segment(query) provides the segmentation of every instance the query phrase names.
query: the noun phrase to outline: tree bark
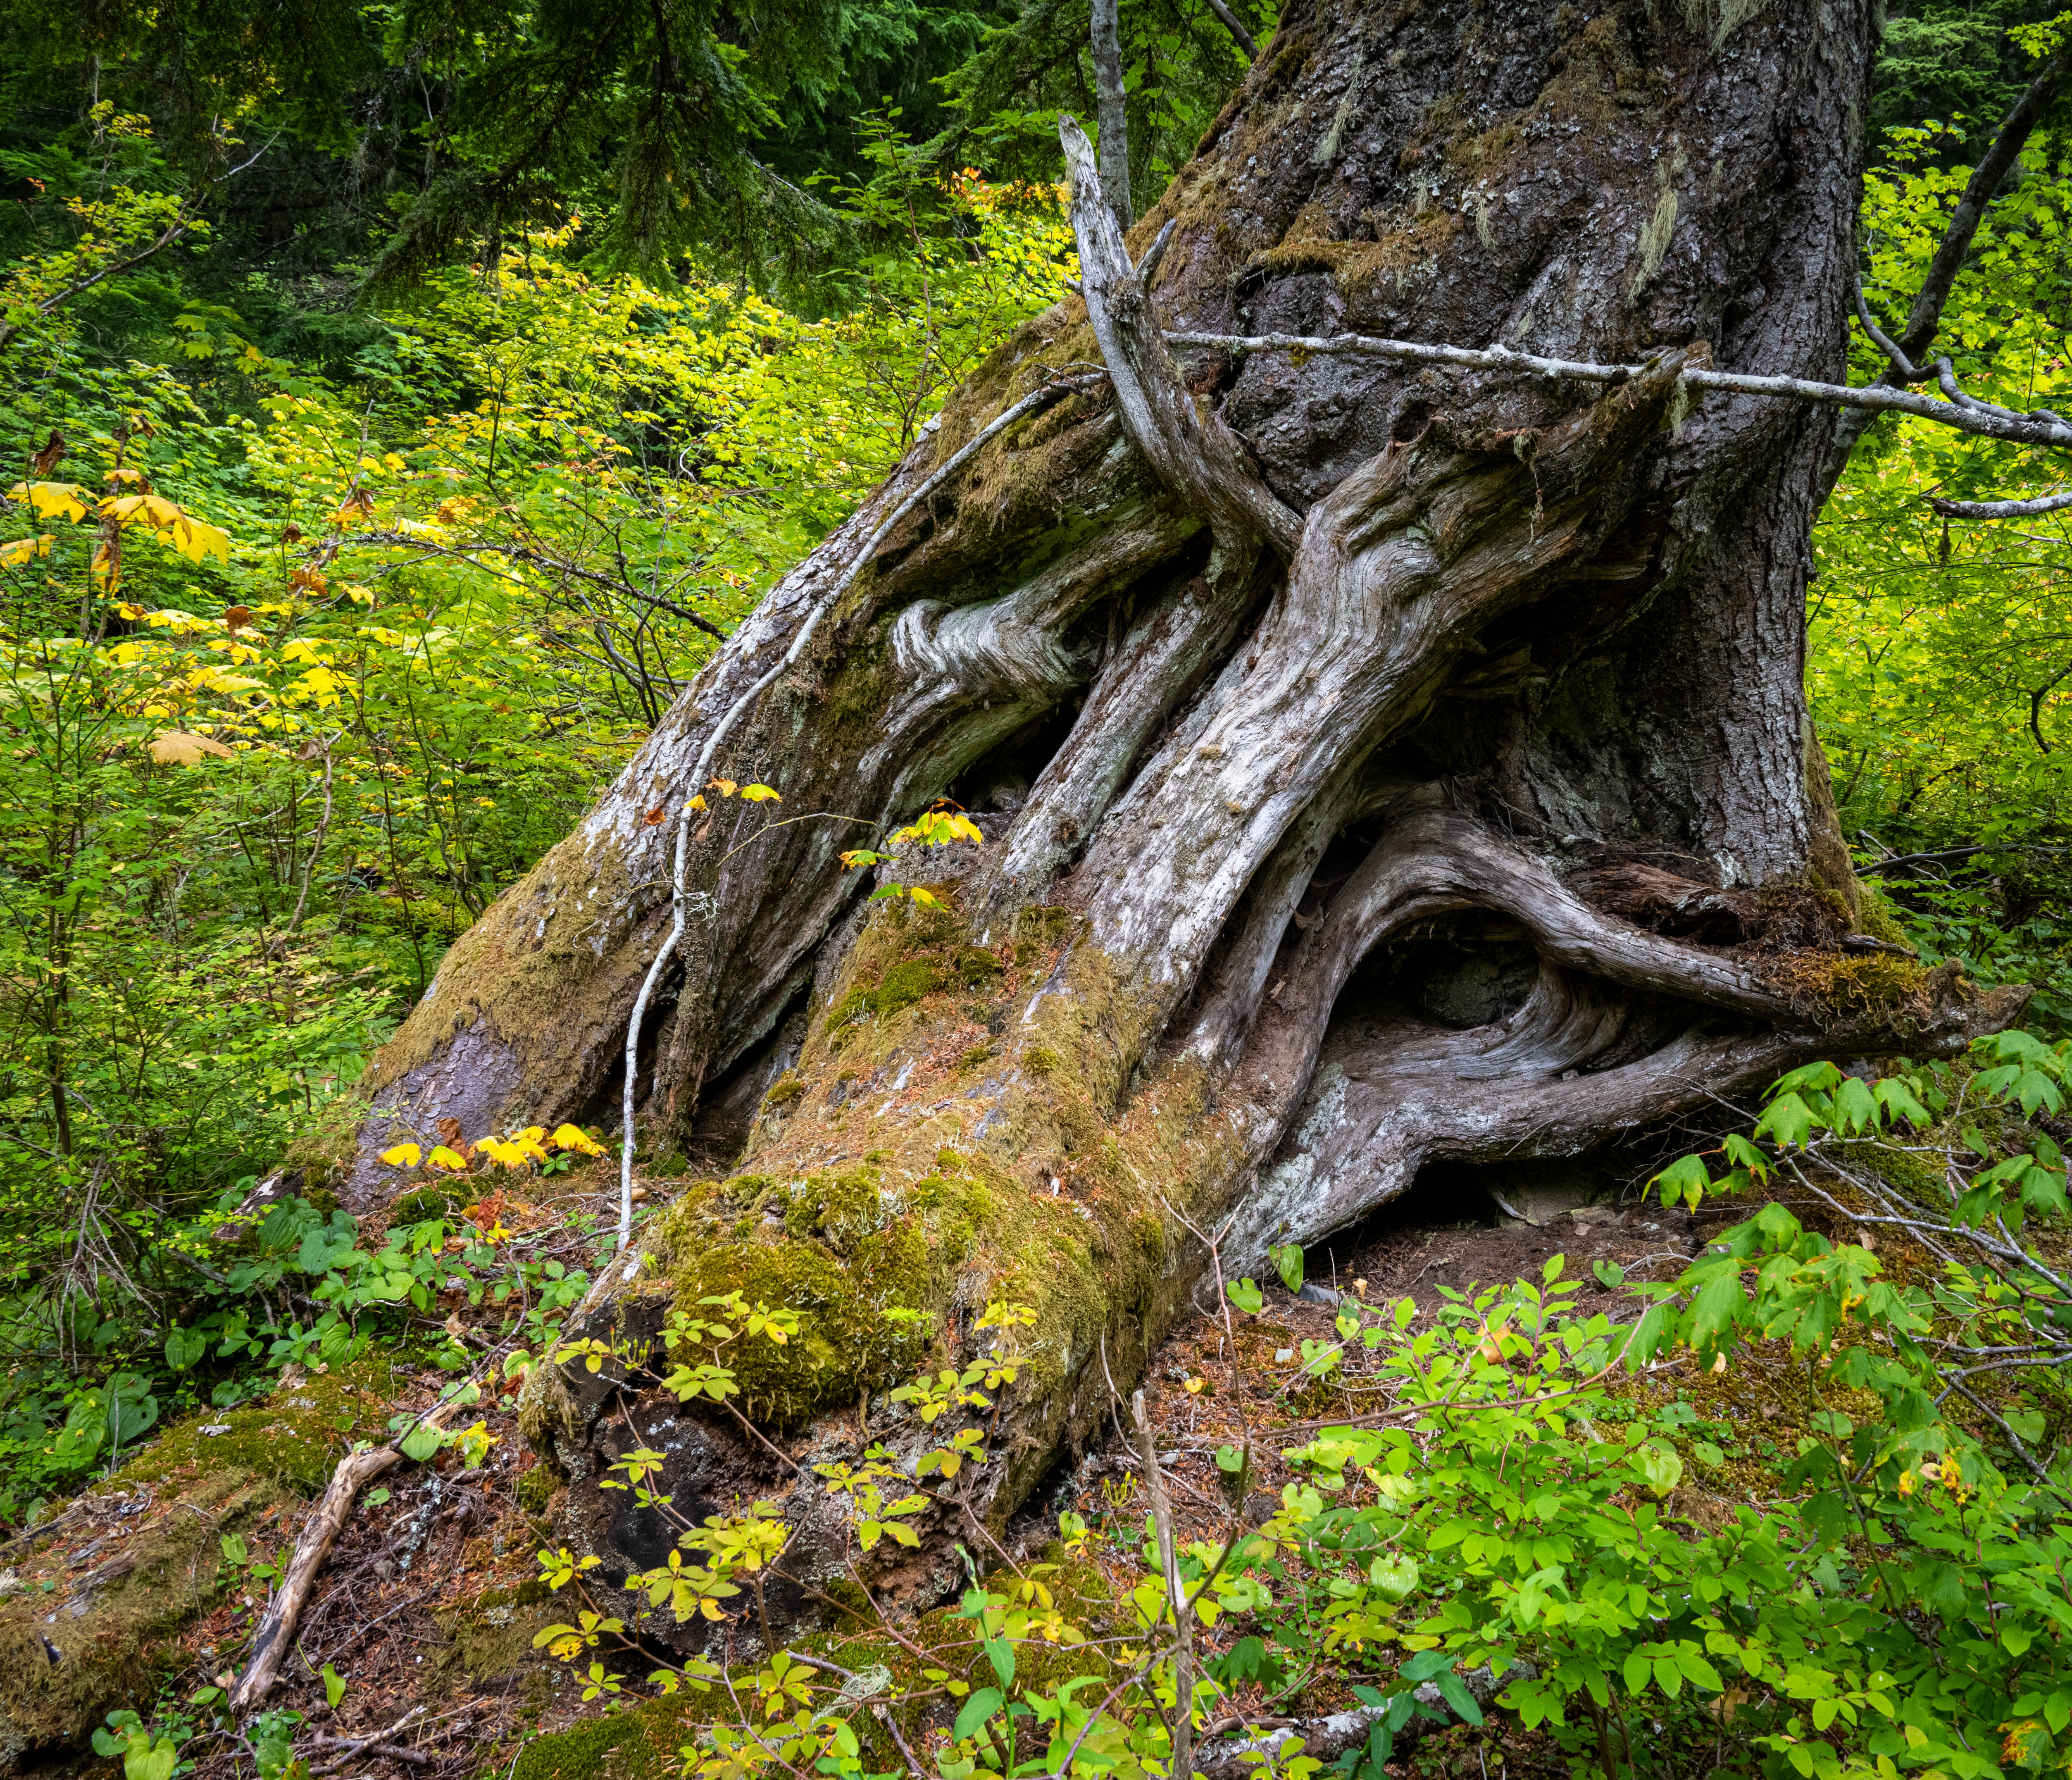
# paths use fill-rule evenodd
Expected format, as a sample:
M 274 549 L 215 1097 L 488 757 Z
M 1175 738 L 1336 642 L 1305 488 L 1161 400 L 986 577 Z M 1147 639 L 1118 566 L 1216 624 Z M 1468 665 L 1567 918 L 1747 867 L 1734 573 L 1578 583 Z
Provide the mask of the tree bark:
M 1416 8 L 1300 0 L 1187 168 L 1125 242 L 1078 126 L 1063 126 L 1085 293 L 1029 324 L 983 368 L 876 496 L 777 587 L 677 703 L 582 824 L 459 942 L 382 1059 L 351 1191 L 380 1190 L 378 1148 L 450 1116 L 467 1129 L 599 1116 L 618 1095 L 627 1013 L 672 923 L 669 841 L 706 738 L 809 622 L 812 643 L 730 731 L 717 770 L 777 786 L 785 819 L 717 799 L 690 831 L 681 934 L 636 1049 L 644 1140 L 717 1162 L 606 1275 L 582 1315 L 633 1348 L 600 1374 L 534 1369 L 528 1433 L 574 1480 L 572 1515 L 611 1576 L 663 1560 L 667 1537 L 596 1486 L 602 1467 L 639 1444 L 672 1454 L 664 1483 L 693 1521 L 742 1492 L 782 1497 L 796 1526 L 779 1614 L 809 1614 L 845 1562 L 842 1527 L 809 1470 L 881 1439 L 907 1459 L 944 1437 L 883 1394 L 923 1366 L 998 1346 L 974 1315 L 991 1301 L 1031 1305 L 1021 1367 L 919 1557 L 878 1548 L 870 1586 L 921 1597 L 956 1581 L 944 1542 L 987 1533 L 1097 1421 L 1192 1292 L 1206 1259 L 1185 1230 L 1234 1219 L 1227 1257 L 1330 1234 L 1408 1187 L 1423 1165 L 1582 1153 L 1741 1093 L 1825 1052 L 1949 1052 L 2021 1005 L 1846 944 L 1860 906 L 1803 689 L 1807 542 L 1832 419 L 1819 409 L 1681 384 L 1690 365 L 1839 380 L 1850 311 L 1870 0 L 1809 8 Z M 775 1447 L 660 1396 L 641 1353 L 672 1297 L 737 1290 L 801 1309 L 804 1333 L 780 1360 L 744 1350 L 741 1405 Z M 1357 332 L 1646 366 L 1616 386 L 1363 357 L 1174 349 L 1166 335 Z M 947 795 L 973 810 L 987 841 L 886 868 L 902 885 L 931 878 L 944 906 L 872 903 L 838 856 Z M 927 475 L 1019 397 L 1092 363 L 1108 376 L 1007 430 L 890 531 L 852 582 L 852 557 Z

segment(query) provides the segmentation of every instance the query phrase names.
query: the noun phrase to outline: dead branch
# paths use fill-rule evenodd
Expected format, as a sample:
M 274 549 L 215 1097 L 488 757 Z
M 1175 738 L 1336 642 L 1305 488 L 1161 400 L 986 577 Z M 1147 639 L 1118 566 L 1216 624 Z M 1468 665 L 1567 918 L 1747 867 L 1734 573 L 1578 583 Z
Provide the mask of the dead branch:
M 1836 405 L 1869 413 L 1898 412 L 1980 436 L 2052 448 L 2072 446 L 2072 425 L 2044 410 L 2021 415 L 1966 398 L 1943 401 L 1902 388 L 1831 384 L 1804 379 L 1722 371 L 1692 364 L 1677 373 L 1689 388 Z M 1569 378 L 1617 384 L 1640 376 L 1651 367 L 1557 360 L 1515 351 L 1498 343 L 1480 349 L 1356 335 L 1322 337 L 1274 334 L 1248 336 L 1170 331 L 1162 337 L 1170 347 L 1207 348 L 1232 353 L 1276 351 L 1354 354 L 1478 370 L 1508 371 L 1548 378 Z
M 349 1515 L 360 1490 L 403 1461 L 401 1435 L 385 1445 L 352 1453 L 341 1461 L 318 1506 L 305 1525 L 288 1569 L 256 1630 L 248 1666 L 231 1691 L 229 1708 L 240 1718 L 258 1708 L 271 1691 L 293 1644 L 296 1626 L 310 1593 Z M 438 1406 L 416 1424 L 440 1429 L 459 1404 L 457 1396 Z

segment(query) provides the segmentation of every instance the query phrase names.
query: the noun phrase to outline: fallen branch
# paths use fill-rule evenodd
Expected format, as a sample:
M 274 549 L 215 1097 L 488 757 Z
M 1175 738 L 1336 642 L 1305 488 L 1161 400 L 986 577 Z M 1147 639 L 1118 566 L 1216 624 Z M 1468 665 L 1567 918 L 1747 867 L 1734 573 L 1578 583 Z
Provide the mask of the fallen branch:
M 372 1738 L 360 1739 L 322 1737 L 313 1740 L 313 1747 L 319 1751 L 336 1750 L 336 1757 L 323 1766 L 311 1770 L 312 1778 L 343 1772 L 351 1758 L 359 1755 L 385 1757 L 420 1766 L 430 1766 L 433 1757 L 425 1751 Z
M 1800 379 L 1693 368 L 1679 372 L 1680 380 L 1694 390 L 1718 390 L 1918 417 L 1974 434 L 2036 446 L 2072 446 L 2072 425 L 2044 412 L 2021 415 L 1963 401 L 1945 401 L 1901 388 L 1836 385 Z M 1271 351 L 1359 355 L 1479 370 L 1505 370 L 1540 376 L 1618 384 L 1641 375 L 1647 366 L 1557 360 L 1520 352 L 1496 343 L 1480 349 L 1356 335 L 1318 337 L 1276 334 L 1250 336 L 1170 332 L 1164 336 L 1172 347 L 1204 347 L 1235 353 Z
M 327 1490 L 304 1527 L 290 1563 L 255 1633 L 249 1665 L 232 1690 L 228 1704 L 231 1711 L 240 1718 L 257 1708 L 271 1691 L 293 1644 L 297 1624 L 311 1588 L 347 1520 L 360 1490 L 403 1461 L 402 1440 L 419 1424 L 442 1429 L 446 1420 L 460 1404 L 458 1396 L 446 1400 L 385 1445 L 352 1453 L 340 1461 Z

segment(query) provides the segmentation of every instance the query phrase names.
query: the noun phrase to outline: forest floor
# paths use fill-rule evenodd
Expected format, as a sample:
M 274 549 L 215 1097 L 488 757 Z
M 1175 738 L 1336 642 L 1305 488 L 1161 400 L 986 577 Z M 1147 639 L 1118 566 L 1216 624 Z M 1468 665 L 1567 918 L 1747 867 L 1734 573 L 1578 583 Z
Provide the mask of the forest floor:
M 536 1552 L 564 1543 L 553 1477 L 527 1452 L 508 1395 L 478 1406 L 493 1446 L 473 1470 L 448 1451 L 430 1465 L 401 1469 L 360 1499 L 320 1579 L 271 1706 L 305 1715 L 297 1745 L 317 1775 L 413 1776 L 415 1780 L 574 1780 L 592 1774 L 668 1780 L 690 1736 L 685 1700 L 648 1698 L 636 1675 L 617 1698 L 586 1700 L 581 1675 L 532 1646 L 539 1628 L 574 1614 L 540 1581 Z M 1222 1540 L 1238 1514 L 1254 1525 L 1272 1511 L 1292 1474 L 1280 1457 L 1302 1429 L 1358 1409 L 1360 1355 L 1322 1379 L 1300 1357 L 1334 1341 L 1333 1305 L 1293 1296 L 1273 1281 L 1264 1313 L 1237 1326 L 1235 1352 L 1220 1315 L 1188 1318 L 1156 1353 L 1143 1384 L 1183 1537 Z M 1504 1218 L 1478 1193 L 1404 1202 L 1309 1260 L 1311 1270 L 1380 1305 L 1412 1296 L 1427 1317 L 1443 1293 L 1535 1279 L 1556 1254 L 1582 1285 L 1577 1309 L 1630 1318 L 1636 1301 L 1592 1275 L 1593 1263 L 1613 1264 L 1634 1278 L 1673 1278 L 1722 1223 L 1639 1202 L 1536 1211 L 1537 1224 Z M 183 1511 L 180 1471 L 139 1482 L 134 1466 L 51 1523 L 51 1535 L 12 1556 L 12 1588 L 47 1594 L 52 1620 L 105 1589 L 124 1551 Z M 1070 1509 L 1096 1528 L 1087 1552 L 1125 1596 L 1143 1514 L 1137 1456 L 1112 1418 L 1106 1439 L 1043 1490 L 1009 1523 L 1004 1554 L 1018 1564 L 1034 1561 Z M 155 1653 L 163 1703 L 172 1707 L 209 1684 L 224 1685 L 266 1593 L 258 1573 Z M 1395 1766 L 1407 1774 L 1565 1772 L 1552 1747 L 1494 1714 L 1482 1733 L 1457 1725 L 1425 1737 Z M 1343 1680 L 1322 1671 L 1251 1705 L 1268 1715 L 1309 1716 L 1346 1704 Z M 255 1558 L 286 1552 L 304 1515 L 301 1502 L 278 1492 L 247 1527 Z M 375 1392 L 388 1412 L 427 1407 L 450 1375 L 430 1369 L 387 1374 Z M 1215 1453 L 1248 1428 L 1259 1441 L 1249 1494 L 1241 1505 L 1229 1500 Z M 1708 1521 L 1729 1512 L 1737 1486 L 1723 1474 L 1717 1501 L 1687 1483 L 1671 1510 Z M 219 1735 L 188 1745 L 199 1780 L 232 1774 L 233 1745 Z M 1679 1379 L 1672 1360 L 1637 1389 L 1730 1385 L 1729 1380 Z M 332 1400 L 295 1394 L 323 1381 L 290 1377 L 274 1394 L 292 1408 Z M 347 1683 L 335 1707 L 326 1703 L 326 1667 Z M 1744 1402 L 1729 1419 L 1765 1412 Z

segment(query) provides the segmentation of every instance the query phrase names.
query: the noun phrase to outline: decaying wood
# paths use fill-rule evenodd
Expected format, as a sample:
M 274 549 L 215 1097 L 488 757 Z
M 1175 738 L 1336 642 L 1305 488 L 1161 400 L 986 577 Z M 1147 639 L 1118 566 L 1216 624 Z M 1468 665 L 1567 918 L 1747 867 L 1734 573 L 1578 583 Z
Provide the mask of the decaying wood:
M 309 1595 L 349 1516 L 360 1490 L 404 1461 L 401 1435 L 388 1444 L 349 1454 L 339 1463 L 327 1486 L 305 1524 L 286 1571 L 255 1630 L 246 1667 L 231 1689 L 228 1705 L 240 1718 L 261 1708 L 271 1691 L 293 1646 L 297 1625 Z M 458 1403 L 449 1400 L 413 1425 L 442 1428 Z

